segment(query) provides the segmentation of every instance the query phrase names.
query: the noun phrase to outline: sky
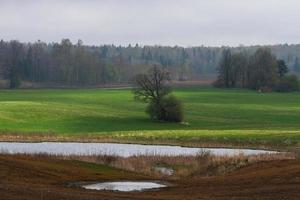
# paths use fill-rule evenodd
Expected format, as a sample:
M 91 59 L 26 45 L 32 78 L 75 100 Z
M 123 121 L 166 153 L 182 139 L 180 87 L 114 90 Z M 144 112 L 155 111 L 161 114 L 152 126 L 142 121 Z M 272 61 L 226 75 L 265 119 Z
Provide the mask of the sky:
M 0 0 L 0 39 L 9 40 L 16 39 L 23 42 L 33 42 L 39 40 L 47 42 L 58 42 L 67 37 L 74 43 L 80 38 L 85 44 L 92 45 L 114 44 L 119 45 L 137 44 L 142 45 L 199 46 L 235 46 L 244 45 L 291 44 L 300 43 L 300 0 L 294 0 Z

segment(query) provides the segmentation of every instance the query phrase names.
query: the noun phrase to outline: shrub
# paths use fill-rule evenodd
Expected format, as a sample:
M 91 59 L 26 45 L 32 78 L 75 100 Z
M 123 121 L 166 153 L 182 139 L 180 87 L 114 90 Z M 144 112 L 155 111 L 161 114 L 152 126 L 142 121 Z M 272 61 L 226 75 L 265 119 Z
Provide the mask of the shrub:
M 175 97 L 171 95 L 169 95 L 162 98 L 161 102 L 157 103 L 155 102 L 150 102 L 146 110 L 146 111 L 150 116 L 153 119 L 164 121 L 173 122 L 182 122 L 183 120 L 183 109 L 182 102 Z
M 161 112 L 160 105 L 152 101 L 148 104 L 148 105 L 146 109 L 146 113 L 150 116 L 151 119 L 157 120 L 161 120 L 162 116 L 161 118 Z
M 276 87 L 276 91 L 281 92 L 288 92 L 297 91 L 299 88 L 299 81 L 297 76 L 295 75 L 290 75 L 283 77 L 279 82 Z
M 165 112 L 165 121 L 178 122 L 182 122 L 183 120 L 183 109 L 182 102 L 174 96 L 170 95 L 166 96 L 162 99 L 162 108 Z

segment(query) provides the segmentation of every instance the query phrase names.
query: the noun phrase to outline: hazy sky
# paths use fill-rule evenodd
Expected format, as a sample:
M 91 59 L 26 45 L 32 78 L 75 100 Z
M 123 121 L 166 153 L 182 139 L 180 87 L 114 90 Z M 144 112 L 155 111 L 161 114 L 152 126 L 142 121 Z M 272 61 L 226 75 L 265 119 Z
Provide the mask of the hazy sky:
M 300 43 L 300 0 L 294 0 L 46 0 L 0 0 L 0 39 L 8 40 L 17 39 L 24 42 L 40 40 L 48 42 L 59 41 L 63 38 L 69 38 L 74 42 L 81 38 L 85 44 L 92 44 L 96 45 L 105 44 L 128 45 L 129 43 L 134 44 L 196 46 L 200 45 L 213 46 L 227 45 L 234 46 L 240 45 L 290 43 Z

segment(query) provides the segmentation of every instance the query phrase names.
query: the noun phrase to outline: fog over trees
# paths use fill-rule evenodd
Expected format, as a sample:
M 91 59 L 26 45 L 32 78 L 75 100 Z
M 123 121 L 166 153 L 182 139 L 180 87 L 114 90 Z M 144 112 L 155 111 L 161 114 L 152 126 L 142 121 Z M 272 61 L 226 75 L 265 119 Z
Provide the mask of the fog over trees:
M 40 41 L 33 43 L 21 43 L 17 41 L 0 41 L 0 79 L 9 81 L 10 88 L 17 88 L 21 82 L 26 81 L 38 83 L 63 85 L 88 86 L 106 83 L 126 83 L 135 75 L 146 71 L 154 65 L 162 66 L 170 72 L 173 80 L 196 80 L 205 75 L 216 75 L 218 66 L 223 54 L 223 50 L 228 47 L 206 47 L 202 46 L 185 48 L 176 46 L 175 47 L 163 46 L 149 46 L 129 45 L 125 47 L 112 45 L 92 46 L 86 46 L 80 39 L 76 44 L 72 44 L 69 39 L 64 39 L 59 43 L 52 43 L 48 44 Z M 268 47 L 275 56 L 285 62 L 291 72 L 300 72 L 300 45 L 276 45 Z M 238 58 L 245 56 L 245 52 L 252 55 L 260 46 L 245 47 L 241 47 L 229 48 L 233 56 L 237 66 L 245 67 L 244 59 Z M 244 84 L 245 74 L 241 76 L 240 84 Z M 234 84 L 232 80 L 225 84 Z

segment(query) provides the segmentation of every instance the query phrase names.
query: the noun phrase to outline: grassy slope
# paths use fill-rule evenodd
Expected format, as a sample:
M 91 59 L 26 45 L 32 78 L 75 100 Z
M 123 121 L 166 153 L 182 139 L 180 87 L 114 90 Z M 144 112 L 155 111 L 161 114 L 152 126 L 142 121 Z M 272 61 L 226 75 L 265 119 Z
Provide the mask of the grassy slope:
M 143 138 L 198 141 L 203 140 L 224 142 L 228 141 L 235 142 L 273 142 L 277 143 L 296 144 L 300 142 L 300 93 L 279 94 L 275 93 L 261 94 L 253 91 L 237 90 L 225 90 L 199 87 L 195 88 L 176 89 L 175 94 L 182 99 L 185 105 L 186 120 L 190 125 L 151 122 L 144 112 L 145 104 L 134 101 L 130 90 L 103 89 L 79 90 L 20 90 L 12 91 L 4 90 L 0 91 L 0 129 L 3 133 L 12 132 L 28 133 L 32 132 L 43 133 L 51 133 L 70 136 L 86 134 L 99 135 L 110 135 L 143 139 Z

